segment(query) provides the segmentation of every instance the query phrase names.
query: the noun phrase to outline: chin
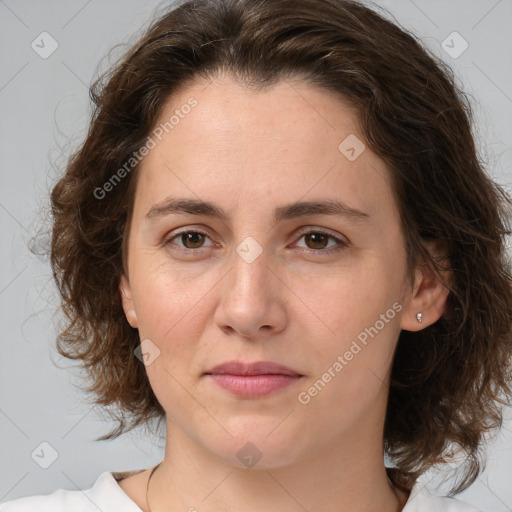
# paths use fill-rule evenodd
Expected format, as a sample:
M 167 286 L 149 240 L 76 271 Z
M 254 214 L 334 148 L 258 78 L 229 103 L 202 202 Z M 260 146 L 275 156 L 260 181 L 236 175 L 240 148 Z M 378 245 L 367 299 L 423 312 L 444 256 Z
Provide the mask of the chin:
M 230 432 L 231 436 L 225 432 L 220 438 L 210 439 L 204 443 L 209 450 L 230 465 L 240 468 L 251 469 L 269 469 L 283 467 L 294 463 L 299 457 L 303 450 L 299 440 L 301 436 L 289 431 L 290 424 L 285 426 L 284 417 L 248 415 L 244 418 L 235 418 L 225 428 Z

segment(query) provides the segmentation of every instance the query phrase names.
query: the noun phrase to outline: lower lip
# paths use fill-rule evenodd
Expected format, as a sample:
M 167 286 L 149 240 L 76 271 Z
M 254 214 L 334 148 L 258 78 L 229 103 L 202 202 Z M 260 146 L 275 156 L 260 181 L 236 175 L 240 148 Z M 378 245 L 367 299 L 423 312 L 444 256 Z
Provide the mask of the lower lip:
M 212 378 L 215 383 L 234 394 L 246 398 L 255 398 L 267 395 L 271 393 L 285 388 L 299 380 L 301 376 L 297 375 L 270 374 L 268 375 L 247 375 L 247 376 L 227 374 L 211 374 L 207 376 Z

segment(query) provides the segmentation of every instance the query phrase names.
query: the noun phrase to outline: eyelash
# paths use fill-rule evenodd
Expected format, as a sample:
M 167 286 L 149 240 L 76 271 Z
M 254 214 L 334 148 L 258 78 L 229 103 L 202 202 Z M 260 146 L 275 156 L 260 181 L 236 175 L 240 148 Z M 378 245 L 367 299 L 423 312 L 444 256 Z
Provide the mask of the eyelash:
M 337 242 L 337 246 L 326 249 L 319 249 L 299 248 L 306 252 L 315 254 L 319 253 L 322 254 L 331 254 L 339 251 L 348 246 L 348 243 L 327 232 L 317 229 L 311 229 L 306 231 L 301 232 L 299 240 L 309 234 L 316 234 L 323 235 Z M 188 229 L 173 234 L 164 241 L 164 246 L 171 245 L 173 240 L 184 234 L 199 234 L 210 238 L 208 234 L 202 231 Z M 207 249 L 212 247 L 201 247 L 194 249 L 178 246 L 178 250 L 179 250 L 191 253 L 200 251 L 202 249 Z

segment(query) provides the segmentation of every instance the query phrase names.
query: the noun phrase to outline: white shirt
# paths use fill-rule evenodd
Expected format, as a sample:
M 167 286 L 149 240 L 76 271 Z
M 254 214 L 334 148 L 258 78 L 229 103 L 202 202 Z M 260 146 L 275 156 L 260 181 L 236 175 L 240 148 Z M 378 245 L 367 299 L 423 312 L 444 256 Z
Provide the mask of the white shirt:
M 124 472 L 103 472 L 91 488 L 83 491 L 59 489 L 51 494 L 43 495 L 36 495 L 20 498 L 0 504 L 0 512 L 99 512 L 141 512 L 141 510 L 120 487 L 117 481 L 138 472 L 126 471 Z M 408 500 L 401 512 L 481 512 L 476 508 L 455 498 L 439 497 L 433 495 L 428 491 L 423 482 L 419 478 L 412 489 Z

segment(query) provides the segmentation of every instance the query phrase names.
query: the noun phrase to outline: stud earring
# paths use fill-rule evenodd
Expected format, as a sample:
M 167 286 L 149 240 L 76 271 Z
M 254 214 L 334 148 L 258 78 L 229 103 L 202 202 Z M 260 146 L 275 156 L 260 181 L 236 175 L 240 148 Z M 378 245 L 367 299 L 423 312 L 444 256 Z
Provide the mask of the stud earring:
M 417 312 L 416 318 L 418 323 L 421 323 L 422 321 L 422 314 L 420 311 L 418 314 Z

